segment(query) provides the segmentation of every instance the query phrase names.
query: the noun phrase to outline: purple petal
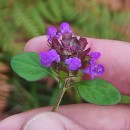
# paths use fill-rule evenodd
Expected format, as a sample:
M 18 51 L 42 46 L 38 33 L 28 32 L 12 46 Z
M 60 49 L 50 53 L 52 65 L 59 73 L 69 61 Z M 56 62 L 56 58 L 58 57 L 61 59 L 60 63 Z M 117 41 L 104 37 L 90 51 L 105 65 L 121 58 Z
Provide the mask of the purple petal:
M 50 67 L 51 63 L 54 61 L 58 62 L 56 63 L 60 62 L 60 57 L 57 53 L 56 50 L 52 49 L 46 52 L 41 52 L 40 54 L 40 58 L 41 64 L 47 67 Z
M 65 63 L 69 65 L 71 62 L 72 58 L 68 58 L 70 59 L 66 59 L 65 62 Z
M 91 59 L 89 62 L 90 62 L 91 66 L 95 65 L 95 61 Z
M 71 64 L 70 63 L 69 68 L 70 70 L 74 70 L 73 71 L 78 69 L 79 67 L 77 65 Z
M 49 62 L 45 64 L 46 67 L 50 67 L 51 66 L 51 62 Z M 44 64 L 43 63 L 43 65 L 44 65 Z
M 99 76 L 103 74 L 104 72 L 104 67 L 100 64 L 96 65 L 95 64 L 94 72 L 95 70 L 95 76 Z
M 48 28 L 47 31 L 48 41 L 52 41 L 50 40 L 54 39 L 52 38 L 56 36 L 57 30 L 55 27 L 52 26 Z
M 101 53 L 97 52 L 92 52 L 88 55 L 91 56 L 91 60 L 97 60 L 101 55 Z
M 58 63 L 59 63 L 61 59 L 60 60 L 60 56 L 58 56 L 55 61 Z
M 81 61 L 79 58 L 75 57 L 67 59 L 66 58 L 65 62 L 68 66 L 69 64 L 69 69 L 72 70 L 76 70 L 82 66 Z
M 62 34 L 65 33 L 72 33 L 71 27 L 70 26 L 67 22 L 63 22 L 60 26 L 60 30 Z
M 90 74 L 92 79 L 94 79 L 95 76 L 101 76 L 104 72 L 104 68 L 101 64 L 95 65 L 97 64 L 94 64 L 89 67 L 83 70 L 84 73 L 86 74 Z
M 90 69 L 90 67 L 89 67 L 85 69 L 84 68 L 83 73 L 87 74 L 91 74 Z
M 91 73 L 91 79 L 94 79 L 95 75 L 94 73 Z

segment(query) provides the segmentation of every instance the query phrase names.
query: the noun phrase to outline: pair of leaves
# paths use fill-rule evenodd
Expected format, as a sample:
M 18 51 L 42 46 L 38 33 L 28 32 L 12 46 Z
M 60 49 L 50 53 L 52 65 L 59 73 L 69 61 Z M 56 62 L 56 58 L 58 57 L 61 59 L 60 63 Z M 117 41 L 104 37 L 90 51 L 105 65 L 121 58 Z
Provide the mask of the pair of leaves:
M 89 102 L 96 104 L 103 105 L 110 105 L 118 103 L 121 99 L 121 96 L 117 89 L 110 83 L 104 80 L 100 79 L 96 79 L 94 80 L 90 80 L 78 82 L 75 83 L 82 98 Z M 43 66 L 40 62 L 40 58 L 38 54 L 33 52 L 24 52 L 26 53 L 22 53 L 12 58 L 11 65 L 11 66 L 16 73 L 23 78 L 29 81 L 34 81 L 42 78 L 45 76 L 50 75 L 56 78 L 53 74 L 51 70 Z

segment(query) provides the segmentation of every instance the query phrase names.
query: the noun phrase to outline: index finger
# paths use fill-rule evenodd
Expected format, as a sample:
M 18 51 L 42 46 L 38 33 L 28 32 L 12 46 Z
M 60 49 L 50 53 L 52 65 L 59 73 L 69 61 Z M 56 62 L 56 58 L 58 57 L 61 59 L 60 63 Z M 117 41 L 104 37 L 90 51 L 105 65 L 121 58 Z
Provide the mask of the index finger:
M 130 44 L 126 42 L 121 41 L 109 40 L 99 39 L 87 38 L 87 39 L 90 44 L 92 52 L 93 51 L 97 51 L 101 53 L 101 57 L 97 62 L 104 65 L 105 69 L 105 72 L 103 76 L 100 77 L 114 84 L 122 94 L 130 95 L 130 79 L 129 81 L 130 73 L 130 69 L 129 71 L 130 63 Z M 49 48 L 47 44 L 47 40 L 46 36 L 40 36 L 30 40 L 25 46 L 24 51 L 40 52 L 47 51 Z

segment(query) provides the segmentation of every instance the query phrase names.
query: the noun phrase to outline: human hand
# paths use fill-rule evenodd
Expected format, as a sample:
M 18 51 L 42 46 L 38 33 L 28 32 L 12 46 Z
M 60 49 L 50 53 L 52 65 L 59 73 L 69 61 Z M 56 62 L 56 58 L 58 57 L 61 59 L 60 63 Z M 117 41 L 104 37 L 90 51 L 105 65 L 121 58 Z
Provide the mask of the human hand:
M 122 105 L 106 106 L 102 106 L 86 104 L 81 104 L 77 105 L 74 105 L 62 106 L 58 109 L 58 113 L 47 112 L 50 111 L 50 107 L 46 108 L 42 108 L 23 113 L 10 117 L 4 120 L 0 123 L 0 130 L 22 130 L 23 127 L 30 118 L 32 118 L 32 119 L 28 122 L 26 126 L 26 130 L 38 130 L 42 129 L 46 130 L 65 130 L 63 129 L 72 130 L 87 130 L 85 129 L 92 130 L 129 130 L 130 128 L 130 105 Z M 129 69 L 130 63 L 130 59 L 129 61 L 130 53 L 130 46 L 128 43 L 119 41 L 107 40 L 92 39 L 88 38 L 88 42 L 91 42 L 91 45 L 92 51 L 97 51 L 101 52 L 102 56 L 99 61 L 99 63 L 103 64 L 105 68 L 105 72 L 103 77 L 100 77 L 109 81 L 114 84 L 121 93 L 124 94 L 130 95 L 130 79 L 129 81 L 130 73 Z M 45 44 L 46 40 L 45 36 L 42 36 L 34 38 L 27 43 L 25 47 L 25 51 L 29 51 L 38 52 L 46 51 L 50 48 Z M 38 115 L 37 116 L 33 118 L 32 117 L 36 115 Z

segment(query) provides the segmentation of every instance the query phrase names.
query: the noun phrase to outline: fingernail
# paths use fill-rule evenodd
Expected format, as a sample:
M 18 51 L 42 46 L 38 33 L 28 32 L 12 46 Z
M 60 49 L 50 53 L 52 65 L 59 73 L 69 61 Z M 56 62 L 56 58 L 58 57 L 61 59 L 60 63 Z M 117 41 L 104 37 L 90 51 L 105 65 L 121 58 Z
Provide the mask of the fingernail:
M 43 125 L 45 125 L 43 121 L 44 119 L 44 114 L 40 114 L 36 116 L 35 116 L 26 123 L 23 129 L 24 130 L 42 130 L 43 128 L 42 129 Z
M 29 120 L 25 125 L 23 129 L 24 130 L 64 130 L 62 125 L 57 119 L 55 116 L 56 115 L 50 112 L 46 113 L 43 113 L 36 116 Z
M 60 114 L 52 112 L 44 112 L 46 113 L 42 113 L 34 117 L 27 122 L 24 127 L 23 130 L 65 130 L 69 129 L 74 130 L 85 130 L 85 129 L 81 127 L 77 124 L 71 120 L 64 116 Z

